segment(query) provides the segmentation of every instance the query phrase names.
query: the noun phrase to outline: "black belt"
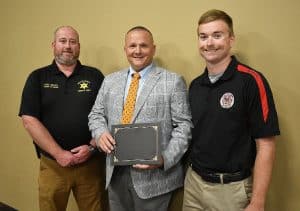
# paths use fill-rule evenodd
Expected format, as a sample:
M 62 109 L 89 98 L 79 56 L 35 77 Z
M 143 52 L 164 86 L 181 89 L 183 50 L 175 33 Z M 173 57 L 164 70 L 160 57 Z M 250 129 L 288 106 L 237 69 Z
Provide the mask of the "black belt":
M 195 167 L 196 166 L 191 165 L 192 169 L 204 180 L 208 182 L 214 183 L 227 184 L 231 182 L 241 181 L 242 180 L 250 176 L 251 175 L 251 171 L 249 170 L 240 171 L 232 173 L 221 173 L 207 172 Z

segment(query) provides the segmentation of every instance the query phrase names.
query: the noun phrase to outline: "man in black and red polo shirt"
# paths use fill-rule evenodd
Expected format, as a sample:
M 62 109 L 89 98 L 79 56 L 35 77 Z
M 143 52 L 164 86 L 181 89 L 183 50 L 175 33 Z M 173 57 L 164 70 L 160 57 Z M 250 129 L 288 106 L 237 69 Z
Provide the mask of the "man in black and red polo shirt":
M 210 10 L 202 15 L 198 23 L 198 37 L 199 51 L 206 63 L 206 68 L 203 74 L 192 81 L 189 91 L 191 108 L 194 127 L 192 142 L 190 150 L 190 158 L 191 164 L 186 175 L 183 207 L 183 211 L 198 210 L 236 211 L 240 210 L 253 211 L 264 210 L 266 194 L 270 182 L 275 153 L 275 136 L 280 135 L 276 111 L 271 90 L 264 76 L 259 72 L 239 62 L 230 52 L 232 46 L 234 42 L 234 35 L 231 17 L 223 11 L 217 10 Z

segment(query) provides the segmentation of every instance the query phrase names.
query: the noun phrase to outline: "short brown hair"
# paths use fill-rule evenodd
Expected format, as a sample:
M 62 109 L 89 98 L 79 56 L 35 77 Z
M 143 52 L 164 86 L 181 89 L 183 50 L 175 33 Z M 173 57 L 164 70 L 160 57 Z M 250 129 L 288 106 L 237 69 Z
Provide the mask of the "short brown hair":
M 213 9 L 203 13 L 198 22 L 198 27 L 202 24 L 207 23 L 218 20 L 223 20 L 228 26 L 230 35 L 234 36 L 233 26 L 233 22 L 231 17 L 225 12 L 221 10 Z

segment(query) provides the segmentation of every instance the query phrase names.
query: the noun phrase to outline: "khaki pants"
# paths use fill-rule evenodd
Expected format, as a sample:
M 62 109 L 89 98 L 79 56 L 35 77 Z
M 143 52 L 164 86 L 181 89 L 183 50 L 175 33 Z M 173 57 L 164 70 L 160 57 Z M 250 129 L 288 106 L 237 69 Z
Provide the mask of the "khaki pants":
M 212 183 L 204 181 L 198 174 L 189 167 L 185 180 L 184 188 L 183 211 L 243 211 L 250 201 L 252 190 L 252 177 L 247 178 L 243 180 L 237 182 L 233 182 L 226 184 Z
M 106 206 L 107 208 L 107 194 L 104 188 L 105 180 L 105 176 L 104 159 L 97 155 L 93 157 L 86 162 L 73 167 L 62 167 L 55 161 L 44 156 L 42 156 L 40 162 L 39 185 L 39 203 L 41 211 L 62 211 L 66 210 L 68 200 L 71 190 L 78 205 L 80 211 L 103 211 Z

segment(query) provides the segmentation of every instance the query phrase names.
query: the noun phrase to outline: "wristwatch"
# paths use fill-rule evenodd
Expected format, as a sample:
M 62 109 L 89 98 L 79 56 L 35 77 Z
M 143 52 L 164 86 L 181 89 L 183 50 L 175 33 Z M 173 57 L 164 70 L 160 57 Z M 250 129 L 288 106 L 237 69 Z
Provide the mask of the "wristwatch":
M 97 150 L 97 148 L 90 144 L 88 146 L 89 153 L 90 151 L 92 154 L 96 152 Z

